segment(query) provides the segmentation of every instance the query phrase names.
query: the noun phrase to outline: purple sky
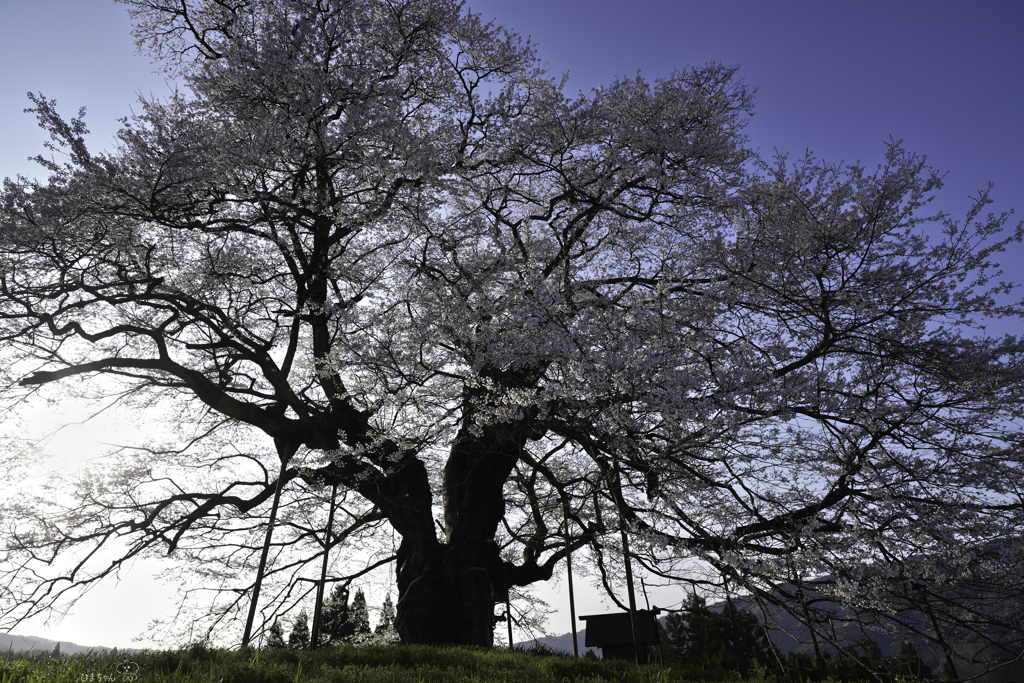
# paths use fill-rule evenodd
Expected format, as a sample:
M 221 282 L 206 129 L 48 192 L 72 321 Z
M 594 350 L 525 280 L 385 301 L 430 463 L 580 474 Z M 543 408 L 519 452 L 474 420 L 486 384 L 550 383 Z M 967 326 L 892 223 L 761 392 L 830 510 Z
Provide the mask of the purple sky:
M 798 158 L 808 148 L 827 161 L 860 161 L 872 168 L 882 159 L 884 143 L 891 135 L 947 173 L 947 185 L 934 206 L 962 215 L 970 195 L 994 181 L 995 211 L 1017 208 L 1019 219 L 1024 211 L 1024 2 L 927 0 L 854 2 L 733 0 L 686 2 L 679 0 L 471 0 L 470 8 L 532 39 L 554 75 L 569 71 L 568 92 L 587 91 L 620 75 L 633 75 L 638 68 L 648 80 L 668 74 L 672 69 L 712 61 L 739 65 L 747 83 L 758 88 L 757 111 L 748 128 L 752 142 L 767 157 L 776 148 Z M 110 0 L 0 0 L 0 177 L 37 173 L 25 157 L 42 151 L 43 138 L 31 115 L 22 113 L 29 89 L 57 100 L 66 116 L 86 105 L 93 150 L 103 150 L 139 92 L 165 94 L 169 88 L 144 57 L 135 56 L 125 7 Z M 1011 280 L 1024 281 L 1024 249 L 1015 248 L 1002 260 Z M 1023 333 L 1019 323 L 1003 321 L 996 330 Z M 559 616 L 550 627 L 562 633 L 569 622 Z
M 996 183 L 997 208 L 1024 207 L 1024 39 L 1024 3 L 928 1 L 904 2 L 737 1 L 693 2 L 663 0 L 473 0 L 468 6 L 533 39 L 553 74 L 570 72 L 569 91 L 588 90 L 619 75 L 633 75 L 638 67 L 649 80 L 675 69 L 712 60 L 740 66 L 746 82 L 758 88 L 757 111 L 748 128 L 753 142 L 766 155 L 776 148 L 797 156 L 808 148 L 826 160 L 877 164 L 889 136 L 904 140 L 908 149 L 926 154 L 933 165 L 950 173 L 940 203 L 951 210 L 965 206 L 966 197 L 989 181 Z M 43 138 L 30 114 L 23 114 L 28 89 L 56 99 L 68 115 L 87 105 L 92 147 L 103 150 L 139 92 L 163 94 L 169 90 L 145 57 L 135 56 L 125 7 L 110 0 L 0 0 L 0 176 L 35 170 L 24 158 L 39 151 Z

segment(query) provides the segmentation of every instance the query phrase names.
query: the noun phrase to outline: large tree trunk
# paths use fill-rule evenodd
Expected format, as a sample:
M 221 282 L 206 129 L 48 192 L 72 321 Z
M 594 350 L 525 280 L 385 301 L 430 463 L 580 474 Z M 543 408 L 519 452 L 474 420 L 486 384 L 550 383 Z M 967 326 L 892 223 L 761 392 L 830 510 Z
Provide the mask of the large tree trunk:
M 469 644 L 491 647 L 493 639 L 493 610 L 495 590 L 487 568 L 487 555 L 494 552 L 479 543 L 476 548 L 455 548 L 446 544 L 435 544 L 431 550 L 424 552 L 413 542 L 403 541 L 398 553 L 398 582 L 399 598 L 396 617 L 396 628 L 403 642 Z
M 493 610 L 496 599 L 503 600 L 508 589 L 494 540 L 495 533 L 505 511 L 503 489 L 524 444 L 526 429 L 497 425 L 474 435 L 464 427 L 457 437 L 445 469 L 443 487 L 445 524 L 443 541 L 438 541 L 433 528 L 427 535 L 422 528 L 405 533 L 397 556 L 399 601 L 396 607 L 396 627 L 403 642 L 468 644 L 491 646 L 493 642 Z

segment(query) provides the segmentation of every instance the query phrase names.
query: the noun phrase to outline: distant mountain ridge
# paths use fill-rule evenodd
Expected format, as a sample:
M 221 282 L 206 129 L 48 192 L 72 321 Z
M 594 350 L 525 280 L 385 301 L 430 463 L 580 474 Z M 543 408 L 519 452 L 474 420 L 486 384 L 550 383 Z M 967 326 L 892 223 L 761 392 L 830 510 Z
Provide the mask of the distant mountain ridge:
M 67 641 L 58 641 L 40 637 L 28 636 L 22 636 L 4 633 L 0 633 L 0 654 L 26 652 L 38 652 L 42 654 L 50 654 L 59 642 L 61 654 L 65 655 L 84 654 L 91 652 L 107 652 L 114 648 L 99 646 L 81 646 Z
M 571 632 L 560 635 L 547 636 L 531 640 L 514 643 L 516 648 L 532 649 L 538 643 L 543 647 L 549 648 L 571 654 L 573 652 L 572 637 Z M 578 647 L 580 656 L 582 656 L 588 651 L 592 651 L 599 659 L 602 655 L 601 649 L 592 647 L 588 648 L 584 646 L 586 633 L 586 629 L 582 628 L 577 630 Z M 496 640 L 495 645 L 503 644 Z

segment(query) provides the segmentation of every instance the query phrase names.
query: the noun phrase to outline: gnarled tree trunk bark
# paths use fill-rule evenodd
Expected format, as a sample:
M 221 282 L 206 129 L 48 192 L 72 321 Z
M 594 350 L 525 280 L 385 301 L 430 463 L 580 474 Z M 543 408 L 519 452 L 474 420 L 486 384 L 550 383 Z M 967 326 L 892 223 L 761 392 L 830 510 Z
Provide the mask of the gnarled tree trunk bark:
M 434 528 L 405 530 L 397 558 L 399 598 L 395 625 L 403 642 L 468 644 L 491 646 L 493 642 L 493 610 L 496 599 L 503 600 L 509 586 L 493 537 L 505 511 L 503 490 L 523 447 L 527 430 L 517 426 L 495 425 L 474 433 L 464 426 L 457 437 L 445 469 L 443 482 L 444 538 L 438 541 Z M 427 489 L 425 503 L 429 508 L 429 493 Z

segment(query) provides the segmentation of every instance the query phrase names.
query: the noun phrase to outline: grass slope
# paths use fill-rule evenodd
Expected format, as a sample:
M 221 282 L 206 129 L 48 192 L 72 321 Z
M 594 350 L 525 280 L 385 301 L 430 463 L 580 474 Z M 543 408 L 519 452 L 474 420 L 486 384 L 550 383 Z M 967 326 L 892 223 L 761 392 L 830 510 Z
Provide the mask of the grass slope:
M 314 652 L 278 650 L 242 652 L 194 647 L 187 650 L 134 653 L 118 657 L 106 653 L 55 659 L 0 659 L 0 683 L 108 683 L 121 682 L 150 683 L 170 681 L 185 683 L 213 682 L 226 683 L 437 683 L 566 683 L 689 683 L 737 680 L 737 674 L 652 666 L 639 667 L 623 661 L 600 661 L 559 656 L 541 656 L 500 649 L 392 645 L 333 648 Z M 772 679 L 750 679 L 767 683 Z

